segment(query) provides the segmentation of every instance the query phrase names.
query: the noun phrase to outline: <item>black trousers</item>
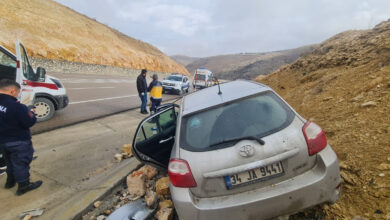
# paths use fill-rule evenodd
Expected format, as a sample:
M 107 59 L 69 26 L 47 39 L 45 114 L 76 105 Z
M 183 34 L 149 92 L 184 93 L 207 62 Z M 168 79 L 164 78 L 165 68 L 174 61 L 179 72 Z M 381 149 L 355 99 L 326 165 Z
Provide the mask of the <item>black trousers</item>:
M 1 147 L 3 151 L 5 157 L 7 168 L 6 172 L 8 176 L 12 176 L 15 178 L 16 182 L 20 183 L 28 181 L 30 176 L 30 163 L 31 163 L 34 151 L 31 141 L 17 141 L 10 143 L 6 143 Z
M 7 166 L 6 165 L 5 157 L 3 151 L 3 147 L 0 146 L 0 168 L 3 167 Z

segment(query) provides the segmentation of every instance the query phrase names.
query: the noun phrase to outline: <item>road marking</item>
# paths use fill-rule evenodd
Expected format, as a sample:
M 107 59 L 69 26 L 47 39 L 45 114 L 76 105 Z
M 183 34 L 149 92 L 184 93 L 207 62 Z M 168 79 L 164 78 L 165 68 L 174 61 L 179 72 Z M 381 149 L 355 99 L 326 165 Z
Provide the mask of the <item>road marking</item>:
M 98 84 L 105 83 L 135 83 L 136 81 L 137 80 L 123 79 L 87 79 L 69 78 L 65 78 L 61 79 L 61 81 L 67 84 L 73 83 L 71 84 L 86 83 L 94 83 Z
M 139 96 L 137 95 L 128 95 L 126 96 L 121 96 L 115 97 L 105 98 L 97 99 L 82 101 L 72 102 L 68 103 L 71 105 L 72 104 L 77 104 L 84 103 L 93 102 L 100 101 L 109 100 L 116 99 L 125 98 Z
M 103 89 L 116 88 L 114 87 L 90 87 L 86 88 L 65 88 L 68 90 L 77 90 L 92 89 Z

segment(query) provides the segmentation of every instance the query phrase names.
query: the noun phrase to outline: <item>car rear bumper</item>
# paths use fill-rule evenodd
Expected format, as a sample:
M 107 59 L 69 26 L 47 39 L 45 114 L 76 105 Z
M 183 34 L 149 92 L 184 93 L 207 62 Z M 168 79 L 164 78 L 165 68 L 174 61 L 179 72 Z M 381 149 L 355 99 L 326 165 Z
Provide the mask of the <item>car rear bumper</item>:
M 317 155 L 317 164 L 310 170 L 293 178 L 274 185 L 251 191 L 232 195 L 209 198 L 200 198 L 193 196 L 188 188 L 178 188 L 171 185 L 172 197 L 178 214 L 180 219 L 262 219 L 266 219 L 280 215 L 291 214 L 306 208 L 325 202 L 335 202 L 339 197 L 340 193 L 339 188 L 341 181 L 337 156 L 329 145 Z

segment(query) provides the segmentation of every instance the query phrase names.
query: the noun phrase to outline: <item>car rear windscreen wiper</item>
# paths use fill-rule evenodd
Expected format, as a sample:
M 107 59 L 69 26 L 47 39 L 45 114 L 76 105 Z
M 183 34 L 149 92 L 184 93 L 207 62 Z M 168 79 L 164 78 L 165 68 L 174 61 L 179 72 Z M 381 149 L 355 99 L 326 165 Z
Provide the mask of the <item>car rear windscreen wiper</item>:
M 255 136 L 247 136 L 243 137 L 235 138 L 231 139 L 227 139 L 220 142 L 215 143 L 210 145 L 209 147 L 211 147 L 223 144 L 230 143 L 236 144 L 238 142 L 242 140 L 256 140 L 259 144 L 264 145 L 265 143 L 262 139 Z

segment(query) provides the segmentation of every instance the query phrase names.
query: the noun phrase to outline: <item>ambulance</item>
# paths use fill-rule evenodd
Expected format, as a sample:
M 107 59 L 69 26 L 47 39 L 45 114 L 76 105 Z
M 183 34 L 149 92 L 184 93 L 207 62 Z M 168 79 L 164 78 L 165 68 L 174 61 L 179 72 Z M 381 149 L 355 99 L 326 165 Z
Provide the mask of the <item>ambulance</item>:
M 4 47 L 0 45 L 0 79 L 13 79 L 21 85 L 21 91 L 18 98 L 20 102 L 28 106 L 34 106 L 37 119 L 38 122 L 46 121 L 53 117 L 56 111 L 64 108 L 68 105 L 69 101 L 66 90 L 60 80 L 54 77 L 47 75 L 45 69 L 39 66 L 36 71 L 34 71 L 29 61 L 26 50 L 21 42 L 17 41 L 15 45 L 16 55 L 11 52 Z
M 213 74 L 211 71 L 204 68 L 199 68 L 201 69 L 196 69 L 195 72 L 193 82 L 193 87 L 194 89 L 198 88 L 202 89 L 203 88 L 209 87 L 214 85 L 214 79 Z

